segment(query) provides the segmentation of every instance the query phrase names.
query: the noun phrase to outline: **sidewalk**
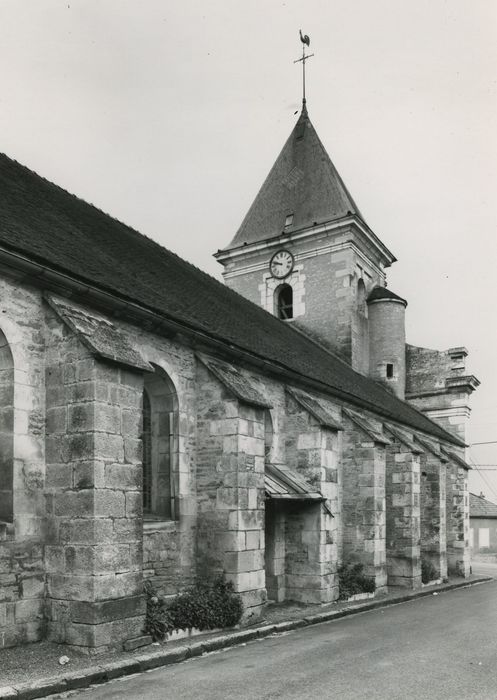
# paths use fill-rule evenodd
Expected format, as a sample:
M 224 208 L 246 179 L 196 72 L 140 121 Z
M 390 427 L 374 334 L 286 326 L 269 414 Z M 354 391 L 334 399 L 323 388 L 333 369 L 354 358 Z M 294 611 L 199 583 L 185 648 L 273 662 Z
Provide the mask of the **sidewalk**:
M 289 604 L 268 606 L 264 618 L 250 627 L 213 634 L 209 633 L 192 639 L 151 645 L 131 652 L 115 652 L 97 656 L 88 656 L 65 646 L 47 642 L 0 650 L 0 699 L 14 698 L 25 700 L 42 697 L 105 682 L 123 676 L 178 662 L 216 650 L 260 638 L 374 609 L 405 602 L 424 596 L 444 593 L 454 589 L 495 580 L 487 576 L 472 576 L 467 579 L 454 579 L 445 584 L 430 586 L 417 591 L 395 590 L 371 600 L 308 606 Z M 59 665 L 59 658 L 64 655 L 70 658 L 69 664 L 63 666 Z

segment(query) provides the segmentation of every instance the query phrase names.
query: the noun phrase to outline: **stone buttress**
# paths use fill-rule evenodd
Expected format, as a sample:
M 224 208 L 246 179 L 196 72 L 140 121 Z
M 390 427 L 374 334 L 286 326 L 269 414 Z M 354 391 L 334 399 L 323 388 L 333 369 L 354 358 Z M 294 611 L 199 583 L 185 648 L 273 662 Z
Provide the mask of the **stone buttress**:
M 199 355 L 197 366 L 198 408 L 197 431 L 198 569 L 199 577 L 213 576 L 224 572 L 242 598 L 246 619 L 258 614 L 266 599 L 264 564 L 264 410 L 269 405 L 229 364 Z
M 420 520 L 420 455 L 422 451 L 413 441 L 412 437 L 386 423 L 385 428 L 391 441 L 386 450 L 386 545 L 388 584 L 415 589 L 421 587 L 421 556 L 420 543 L 421 539 Z
M 448 461 L 447 457 L 440 451 L 439 446 L 423 438 L 416 436 L 416 440 L 424 450 L 420 456 L 421 482 L 421 558 L 431 563 L 436 573 L 436 578 L 446 578 L 447 574 L 446 508 L 446 465 Z
M 340 512 L 339 487 L 340 422 L 338 409 L 332 408 L 326 400 L 293 388 L 287 388 L 286 421 L 286 466 L 301 476 L 314 492 L 323 496 L 320 502 L 306 501 L 306 494 L 302 494 L 292 505 L 279 506 L 285 521 L 285 599 L 307 603 L 328 603 L 338 598 L 338 582 L 337 573 Z
M 469 576 L 471 572 L 471 564 L 469 540 L 470 516 L 469 508 L 468 471 L 468 464 L 453 450 L 442 448 L 442 452 L 448 459 L 446 470 L 446 504 L 447 522 L 446 529 L 447 551 L 447 565 L 449 575 Z
M 343 490 L 342 513 L 343 541 L 343 561 L 348 563 L 355 562 L 364 564 L 364 574 L 374 578 L 377 590 L 384 589 L 387 584 L 387 578 L 385 530 L 386 526 L 385 481 L 386 447 L 390 441 L 382 434 L 381 425 L 377 426 L 371 419 L 348 409 L 343 409 Z
M 68 307 L 51 299 L 46 311 L 46 463 L 47 541 L 45 549 L 45 563 L 47 575 L 47 623 L 49 639 L 97 651 L 122 645 L 124 641 L 140 636 L 143 630 L 145 607 L 142 583 L 141 407 L 145 364 L 131 352 L 128 356 L 121 346 L 122 339 L 106 327 L 105 335 L 113 341 L 114 353 L 120 349 L 129 366 L 107 360 L 90 344 L 89 337 L 99 338 L 96 317 L 75 316 Z

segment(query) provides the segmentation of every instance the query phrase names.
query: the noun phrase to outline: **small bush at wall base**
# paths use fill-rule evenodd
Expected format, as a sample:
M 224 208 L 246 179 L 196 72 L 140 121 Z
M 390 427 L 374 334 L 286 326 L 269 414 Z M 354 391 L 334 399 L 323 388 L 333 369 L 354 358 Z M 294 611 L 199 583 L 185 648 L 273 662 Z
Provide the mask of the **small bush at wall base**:
M 145 632 L 151 635 L 155 641 L 163 640 L 167 633 L 175 629 L 189 629 L 193 627 L 204 630 L 234 626 L 239 622 L 243 611 L 243 606 L 240 596 L 234 592 L 233 585 L 221 576 L 211 581 L 199 582 L 190 590 L 178 596 L 169 605 L 158 595 L 150 581 L 145 582 L 145 591 L 147 598 L 147 608 L 145 628 Z
M 422 583 L 426 584 L 430 582 L 439 578 L 439 573 L 430 560 L 422 558 L 421 565 L 421 575 Z
M 360 593 L 371 593 L 375 591 L 375 583 L 374 579 L 363 574 L 364 565 L 357 563 L 355 564 L 344 564 L 338 568 L 339 584 L 339 600 L 345 600 Z
M 159 641 L 164 639 L 167 633 L 173 629 L 172 622 L 165 603 L 164 599 L 160 597 L 153 586 L 150 581 L 145 581 L 144 586 L 144 590 L 146 597 L 146 615 L 144 632 L 152 636 L 154 641 Z

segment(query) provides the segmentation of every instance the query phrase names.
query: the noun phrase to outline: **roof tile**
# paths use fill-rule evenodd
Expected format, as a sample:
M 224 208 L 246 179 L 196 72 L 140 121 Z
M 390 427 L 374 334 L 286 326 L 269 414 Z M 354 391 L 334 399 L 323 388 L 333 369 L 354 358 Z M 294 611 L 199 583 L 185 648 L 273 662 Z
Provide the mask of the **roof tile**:
M 489 501 L 482 496 L 478 496 L 474 494 L 470 493 L 470 517 L 493 517 L 497 518 L 497 505 Z

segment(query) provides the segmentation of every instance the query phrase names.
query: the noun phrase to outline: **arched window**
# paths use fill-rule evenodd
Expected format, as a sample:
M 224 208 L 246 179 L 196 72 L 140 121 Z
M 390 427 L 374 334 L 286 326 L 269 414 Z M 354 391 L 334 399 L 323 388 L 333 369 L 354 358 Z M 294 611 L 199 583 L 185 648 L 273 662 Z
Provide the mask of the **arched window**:
M 276 315 L 281 319 L 285 320 L 293 318 L 293 292 L 292 287 L 288 284 L 281 284 L 275 291 L 275 297 Z
M 268 462 L 269 461 L 273 443 L 273 424 L 271 414 L 269 409 L 265 409 L 264 414 L 264 434 L 265 456 L 265 461 Z
M 358 310 L 362 315 L 367 317 L 366 289 L 365 284 L 362 278 L 358 280 L 357 287 L 357 306 Z
M 0 522 L 7 522 L 12 523 L 14 514 L 13 503 L 14 486 L 13 481 L 14 474 L 13 465 L 14 393 L 14 367 L 12 354 L 4 334 L 0 330 Z
M 147 374 L 144 381 L 143 410 L 143 504 L 144 518 L 165 519 L 176 519 L 178 515 L 178 407 L 177 396 L 174 386 L 166 373 L 157 366 L 154 373 Z

